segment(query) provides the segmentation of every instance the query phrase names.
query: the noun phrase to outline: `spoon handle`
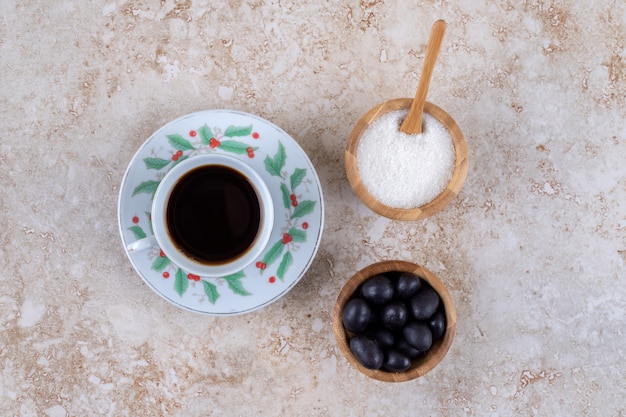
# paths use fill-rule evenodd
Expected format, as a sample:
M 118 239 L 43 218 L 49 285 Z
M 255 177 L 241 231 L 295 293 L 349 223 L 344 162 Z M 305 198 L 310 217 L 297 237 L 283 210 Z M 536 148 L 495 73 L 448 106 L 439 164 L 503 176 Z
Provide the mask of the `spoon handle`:
M 400 127 L 400 131 L 406 134 L 416 134 L 422 132 L 422 114 L 433 71 L 446 28 L 446 24 L 444 20 L 437 20 L 432 27 L 429 37 L 422 71 L 414 99 L 406 117 Z

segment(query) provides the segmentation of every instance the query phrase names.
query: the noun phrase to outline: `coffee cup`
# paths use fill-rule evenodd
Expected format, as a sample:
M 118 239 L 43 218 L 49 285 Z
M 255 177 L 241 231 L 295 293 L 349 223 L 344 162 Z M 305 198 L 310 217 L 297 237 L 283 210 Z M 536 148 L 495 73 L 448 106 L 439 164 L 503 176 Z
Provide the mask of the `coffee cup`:
M 189 273 L 206 277 L 222 277 L 236 273 L 258 259 L 267 245 L 273 228 L 274 210 L 271 194 L 262 177 L 246 162 L 223 154 L 204 154 L 187 158 L 176 165 L 161 180 L 154 195 L 151 212 L 151 223 L 154 235 L 134 242 L 127 246 L 127 251 L 131 253 L 157 246 L 177 266 Z

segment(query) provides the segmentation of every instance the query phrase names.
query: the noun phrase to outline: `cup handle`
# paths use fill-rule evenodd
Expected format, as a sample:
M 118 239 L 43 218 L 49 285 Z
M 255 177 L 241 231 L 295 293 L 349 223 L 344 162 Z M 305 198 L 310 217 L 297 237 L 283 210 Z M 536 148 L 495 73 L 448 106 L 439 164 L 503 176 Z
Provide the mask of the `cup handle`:
M 156 239 L 153 235 L 148 237 L 138 240 L 128 245 L 127 245 L 126 249 L 129 253 L 133 253 L 145 250 L 158 245 Z

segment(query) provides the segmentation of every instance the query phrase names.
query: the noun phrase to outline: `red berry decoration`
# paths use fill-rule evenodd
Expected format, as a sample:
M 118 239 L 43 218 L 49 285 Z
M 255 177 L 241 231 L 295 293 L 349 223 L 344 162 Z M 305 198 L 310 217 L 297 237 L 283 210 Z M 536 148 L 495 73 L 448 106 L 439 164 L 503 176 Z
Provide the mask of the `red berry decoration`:
M 252 136 L 254 139 L 258 139 L 259 138 L 259 134 L 258 132 L 254 132 L 253 131 Z
M 302 228 L 305 230 L 308 229 L 309 225 L 307 222 L 303 222 L 302 224 Z
M 173 161 L 177 161 L 179 158 L 178 154 L 173 154 L 171 158 Z
M 132 219 L 132 222 L 135 224 L 139 223 L 139 218 L 138 216 L 134 216 Z
M 248 147 L 247 150 L 248 156 L 249 158 L 253 158 L 254 156 L 254 150 L 250 147 Z
M 287 244 L 291 242 L 293 238 L 292 237 L 289 233 L 284 233 L 282 238 L 282 242 L 283 244 Z
M 163 272 L 162 276 L 164 277 L 162 278 L 168 279 L 170 276 L 169 272 L 165 271 L 166 272 Z
M 209 142 L 209 145 L 212 149 L 220 146 L 221 145 L 220 141 L 214 138 L 211 138 Z
M 194 137 L 196 136 L 197 132 L 193 130 L 192 129 L 189 133 L 189 136 Z
M 258 261 L 259 262 L 255 262 L 257 263 L 255 264 L 258 269 L 264 270 L 266 268 L 266 264 L 264 262 Z
M 163 250 L 160 250 L 159 256 L 162 257 L 166 257 L 165 252 L 164 254 Z
M 177 156 L 179 157 L 183 155 L 183 151 L 182 150 L 178 150 L 176 153 Z
M 276 279 L 276 277 L 275 276 L 271 276 L 268 281 L 270 282 L 268 283 L 275 283 Z
M 189 280 L 198 281 L 200 280 L 200 277 L 197 275 L 189 273 L 187 276 Z

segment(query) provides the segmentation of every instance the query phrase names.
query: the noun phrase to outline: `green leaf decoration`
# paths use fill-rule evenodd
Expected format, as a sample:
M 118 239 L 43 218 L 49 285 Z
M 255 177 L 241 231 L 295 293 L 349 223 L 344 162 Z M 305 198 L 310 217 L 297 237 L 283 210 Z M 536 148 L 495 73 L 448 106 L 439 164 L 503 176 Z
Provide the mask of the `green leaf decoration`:
M 211 304 L 215 304 L 215 303 L 220 296 L 219 292 L 217 290 L 217 286 L 205 280 L 202 280 L 204 291 L 208 298 L 208 300 Z
M 177 134 L 173 134 L 171 135 L 167 135 L 168 140 L 172 147 L 173 147 L 178 150 L 193 150 L 195 149 L 188 140 L 184 139 L 181 135 Z
M 159 181 L 152 180 L 148 180 L 143 182 L 136 187 L 133 192 L 132 196 L 134 196 L 141 193 L 145 193 L 153 195 L 156 191 L 157 188 L 159 184 Z
M 141 227 L 137 226 L 132 226 L 127 229 L 130 230 L 132 232 L 136 239 L 142 239 L 146 237 L 146 234 Z
M 282 243 L 282 239 L 281 239 L 273 245 L 263 258 L 262 262 L 266 264 L 266 265 L 270 265 L 278 259 L 282 253 L 283 250 L 285 245 Z
M 198 130 L 201 140 L 202 145 L 209 145 L 210 141 L 210 139 L 214 137 L 214 135 L 212 131 L 208 126 L 209 125 L 205 124 Z
M 282 281 L 287 270 L 292 264 L 293 262 L 293 257 L 290 251 L 286 252 L 278 268 L 277 273 L 278 278 Z
M 155 158 L 145 158 L 143 160 L 147 169 L 154 169 L 159 170 L 163 168 L 168 165 L 171 161 L 171 159 Z
M 290 193 L 287 187 L 284 183 L 281 183 L 280 189 L 281 189 L 283 201 L 285 208 L 289 208 L 291 204 L 290 199 Z
M 306 232 L 300 229 L 297 229 L 292 227 L 288 232 L 291 237 L 292 237 L 292 241 L 297 242 L 306 242 Z
M 305 178 L 306 174 L 306 169 L 296 168 L 294 172 L 290 177 L 291 189 L 294 190 L 297 186 L 301 184 L 302 180 Z
M 226 140 L 222 141 L 219 148 L 225 151 L 237 154 L 245 154 L 250 146 L 245 143 L 233 140 Z M 254 151 L 258 148 L 253 148 Z
M 271 175 L 281 177 L 281 171 L 284 166 L 286 159 L 286 154 L 284 146 L 279 141 L 279 148 L 277 152 L 273 158 L 267 157 L 265 158 L 264 162 L 266 169 Z
M 224 136 L 228 137 L 243 136 L 247 136 L 251 133 L 252 129 L 252 125 L 244 127 L 230 126 L 225 130 Z
M 276 166 L 275 161 L 268 156 L 267 156 L 264 161 L 265 167 L 267 172 L 271 174 L 272 176 L 276 176 L 281 177 L 280 171 Z
M 174 288 L 181 298 L 186 291 L 188 287 L 189 283 L 189 281 L 186 274 L 182 269 L 178 269 L 175 278 Z
M 253 295 L 246 290 L 241 282 L 241 278 L 245 277 L 243 273 L 237 273 L 232 275 L 224 277 L 223 278 L 227 283 L 229 287 L 235 294 L 244 296 Z
M 170 263 L 171 262 L 168 257 L 157 256 L 152 265 L 151 268 L 156 271 L 159 272 L 163 271 Z
M 310 200 L 305 200 L 300 202 L 299 202 L 297 206 L 294 208 L 294 211 L 292 215 L 292 218 L 298 218 L 310 213 L 314 210 L 315 206 L 315 202 Z

